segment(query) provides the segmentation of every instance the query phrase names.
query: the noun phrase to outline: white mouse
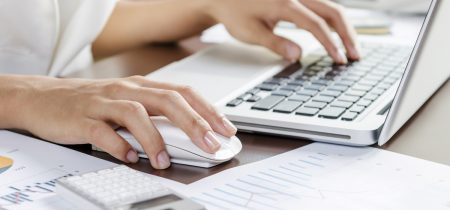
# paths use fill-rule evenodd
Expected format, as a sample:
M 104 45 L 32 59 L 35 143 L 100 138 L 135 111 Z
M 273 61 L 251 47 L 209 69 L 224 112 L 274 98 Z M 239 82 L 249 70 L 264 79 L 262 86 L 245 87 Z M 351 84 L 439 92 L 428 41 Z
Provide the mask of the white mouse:
M 235 156 L 241 151 L 242 145 L 239 139 L 235 136 L 228 138 L 216 133 L 215 133 L 221 144 L 220 149 L 214 154 L 210 154 L 205 152 L 195 145 L 187 135 L 180 129 L 171 123 L 170 121 L 163 117 L 151 117 L 152 121 L 159 131 L 165 143 L 168 154 L 171 158 L 171 162 L 181 164 L 209 168 L 232 159 Z M 148 158 L 141 146 L 130 132 L 125 129 L 120 129 L 116 132 L 132 145 L 131 146 L 137 151 L 139 156 L 141 157 Z

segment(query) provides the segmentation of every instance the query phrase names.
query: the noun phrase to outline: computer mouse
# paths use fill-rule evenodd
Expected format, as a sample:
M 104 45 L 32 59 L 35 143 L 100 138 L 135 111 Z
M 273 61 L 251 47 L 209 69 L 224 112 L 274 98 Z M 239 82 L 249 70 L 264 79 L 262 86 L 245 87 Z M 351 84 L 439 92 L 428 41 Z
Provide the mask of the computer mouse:
M 195 145 L 187 135 L 179 128 L 174 125 L 165 117 L 151 117 L 152 121 L 160 133 L 165 143 L 168 154 L 171 158 L 171 162 L 174 163 L 194 166 L 206 168 L 209 168 L 232 159 L 235 156 L 241 151 L 242 145 L 239 139 L 235 136 L 228 138 L 217 133 L 215 133 L 221 144 L 220 149 L 214 154 L 212 154 L 205 152 Z M 125 139 L 138 153 L 139 157 L 147 158 L 147 157 L 142 147 L 130 132 L 124 128 L 120 128 L 116 132 Z

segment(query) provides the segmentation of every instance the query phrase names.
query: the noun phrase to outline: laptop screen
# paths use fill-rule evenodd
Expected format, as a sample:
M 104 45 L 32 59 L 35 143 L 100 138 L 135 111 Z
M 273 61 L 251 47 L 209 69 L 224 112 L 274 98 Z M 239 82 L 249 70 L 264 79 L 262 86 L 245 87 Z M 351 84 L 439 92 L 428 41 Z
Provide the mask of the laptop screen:
M 447 25 L 450 18 L 450 1 L 440 0 L 434 0 L 430 2 L 429 9 L 409 60 L 393 101 L 392 105 L 388 112 L 385 123 L 381 131 L 379 138 L 379 145 L 382 145 L 390 139 L 403 125 L 433 94 L 450 76 L 450 66 L 447 60 L 450 53 L 450 40 L 448 39 L 450 31 Z

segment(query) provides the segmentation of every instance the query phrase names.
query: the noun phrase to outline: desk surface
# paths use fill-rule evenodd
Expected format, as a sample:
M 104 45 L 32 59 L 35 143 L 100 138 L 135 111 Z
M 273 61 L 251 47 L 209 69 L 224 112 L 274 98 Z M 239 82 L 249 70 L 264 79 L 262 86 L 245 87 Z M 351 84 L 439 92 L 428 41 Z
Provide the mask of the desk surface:
M 450 157 L 449 153 L 450 143 L 450 130 L 448 124 L 450 124 L 450 84 L 448 80 L 432 97 L 401 129 L 383 148 L 387 150 L 448 165 L 450 165 Z M 145 75 L 170 63 L 190 55 L 207 46 L 199 41 L 198 36 L 173 45 L 155 46 L 147 46 L 129 51 L 97 62 L 90 68 L 71 75 L 69 77 L 96 78 L 124 77 L 134 75 Z M 244 149 L 238 156 L 229 162 L 209 169 L 205 169 L 174 164 L 167 170 L 152 170 L 148 161 L 142 158 L 139 163 L 130 165 L 131 168 L 185 183 L 189 183 L 229 168 L 264 159 L 311 143 L 307 140 L 282 137 L 258 134 L 238 133 L 238 137 L 242 140 Z M 120 163 L 109 155 L 104 153 L 91 151 L 89 145 L 70 146 L 70 148 L 104 159 Z

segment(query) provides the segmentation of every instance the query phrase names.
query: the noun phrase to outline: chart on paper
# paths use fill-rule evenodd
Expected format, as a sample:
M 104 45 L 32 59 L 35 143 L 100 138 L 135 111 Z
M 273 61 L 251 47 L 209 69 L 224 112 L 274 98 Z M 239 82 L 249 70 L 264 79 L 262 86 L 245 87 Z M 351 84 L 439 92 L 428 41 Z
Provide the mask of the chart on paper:
M 21 209 L 76 209 L 71 203 L 62 199 L 55 194 L 56 185 L 55 181 L 59 178 L 114 166 L 115 164 L 88 156 L 65 148 L 10 132 L 4 131 L 0 131 L 0 210 Z
M 328 209 L 450 209 L 450 167 L 433 163 L 418 159 L 373 148 L 358 148 L 316 143 L 275 157 L 252 164 L 232 169 L 189 185 L 189 189 L 195 189 L 193 199 L 205 205 L 210 209 Z

